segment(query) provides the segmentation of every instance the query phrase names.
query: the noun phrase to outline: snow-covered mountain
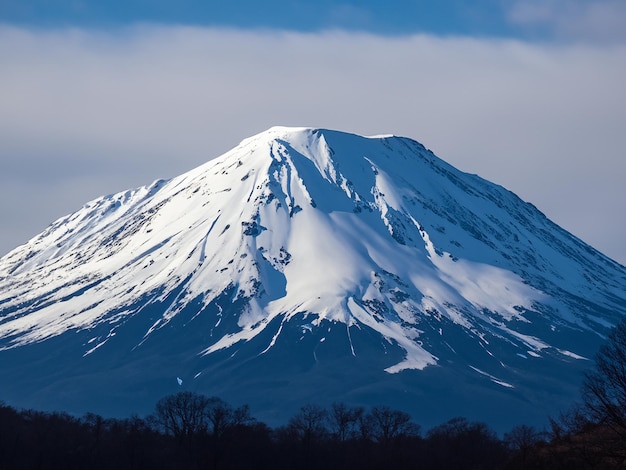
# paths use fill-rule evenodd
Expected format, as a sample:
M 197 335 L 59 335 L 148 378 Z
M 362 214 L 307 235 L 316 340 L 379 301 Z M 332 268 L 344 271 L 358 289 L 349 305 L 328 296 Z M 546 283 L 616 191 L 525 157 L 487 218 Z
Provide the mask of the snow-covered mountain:
M 610 327 L 626 315 L 626 269 L 552 223 L 537 209 L 500 186 L 454 169 L 414 140 L 391 136 L 366 137 L 319 129 L 277 127 L 245 140 L 231 151 L 179 177 L 91 201 L 0 260 L 0 399 L 23 406 L 116 414 L 149 412 L 158 398 L 181 388 L 219 396 L 233 403 L 249 403 L 257 417 L 278 423 L 304 403 L 386 404 L 410 411 L 418 422 L 435 423 L 460 414 L 500 426 L 539 421 L 576 397 L 580 375 Z

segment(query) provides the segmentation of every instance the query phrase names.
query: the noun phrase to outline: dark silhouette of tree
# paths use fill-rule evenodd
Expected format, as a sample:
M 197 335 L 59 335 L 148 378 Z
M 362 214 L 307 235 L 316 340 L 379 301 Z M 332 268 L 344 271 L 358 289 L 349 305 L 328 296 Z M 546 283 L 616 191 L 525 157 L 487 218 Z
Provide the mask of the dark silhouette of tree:
M 411 417 L 408 413 L 401 411 L 392 409 L 387 406 L 378 406 L 373 408 L 370 412 L 372 429 L 372 436 L 377 442 L 384 443 L 388 443 L 393 440 L 401 437 L 414 436 L 418 436 L 420 431 L 419 426 L 411 421 Z
M 19 449 L 21 438 L 22 418 L 17 411 L 0 401 L 0 467 L 5 462 L 7 466 L 14 462 L 17 456 Z
M 544 442 L 544 435 L 531 426 L 525 425 L 519 425 L 514 427 L 508 432 L 504 434 L 504 443 L 516 456 L 520 463 L 520 466 L 524 467 L 528 463 L 529 457 L 532 451 L 540 442 Z
M 207 398 L 204 414 L 209 425 L 209 430 L 211 435 L 217 438 L 221 438 L 227 430 L 233 427 L 252 423 L 254 420 L 250 414 L 249 407 L 245 405 L 236 409 L 221 399 L 216 397 Z
M 363 442 L 370 442 L 374 440 L 374 427 L 375 425 L 373 416 L 369 413 L 362 413 L 358 418 L 358 438 Z
M 362 407 L 350 407 L 343 403 L 334 403 L 331 407 L 328 415 L 329 427 L 334 437 L 341 442 L 357 437 L 358 433 L 358 424 L 360 419 L 364 414 L 366 410 Z
M 166 396 L 157 402 L 154 420 L 156 427 L 175 438 L 184 454 L 186 465 L 191 468 L 218 468 L 227 462 L 234 453 L 232 443 L 237 435 L 241 438 L 245 434 L 243 429 L 235 429 L 250 425 L 254 422 L 247 405 L 238 408 L 234 408 L 223 400 L 216 397 L 210 397 L 190 392 L 180 392 L 174 395 Z
M 207 415 L 207 409 L 209 405 L 209 399 L 205 396 L 186 391 L 167 396 L 158 401 L 156 405 L 156 422 L 168 433 L 182 441 L 187 440 L 202 433 L 207 431 L 208 424 Z
M 322 441 L 328 434 L 328 430 L 326 426 L 327 422 L 328 414 L 327 410 L 317 405 L 309 404 L 301 407 L 299 412 L 290 419 L 286 427 L 292 435 L 301 442 L 305 444 L 312 444 Z
M 615 461 L 610 456 L 605 446 L 607 442 L 606 427 L 602 428 L 590 420 L 584 408 L 580 405 L 576 405 L 571 408 L 550 419 L 550 431 L 529 448 L 519 450 L 513 457 L 506 468 L 511 470 L 522 469 L 579 470 L 595 469 L 599 470 L 616 468 Z M 505 439 L 509 436 L 505 435 Z
M 325 459 L 325 452 L 327 448 L 329 432 L 327 426 L 328 411 L 320 405 L 308 404 L 301 407 L 299 411 L 288 421 L 287 425 L 277 429 L 275 433 L 278 451 L 283 463 L 283 468 L 294 468 L 313 469 L 327 467 L 327 463 Z
M 496 468 L 498 463 L 506 459 L 507 453 L 503 443 L 498 438 L 494 431 L 489 428 L 485 423 L 477 422 L 470 422 L 462 417 L 457 417 L 431 429 L 427 434 L 427 444 L 429 460 L 425 467 L 430 468 L 452 469 L 461 468 L 477 468 L 481 466 L 485 468 Z
M 626 318 L 609 333 L 607 340 L 595 357 L 595 367 L 586 373 L 581 390 L 582 403 L 562 412 L 558 417 L 550 419 L 551 430 L 547 435 L 547 441 L 532 442 L 532 433 L 525 432 L 527 427 L 518 427 L 515 435 L 505 435 L 506 443 L 516 442 L 518 451 L 513 457 L 507 468 L 511 469 L 526 468 L 544 468 L 553 470 L 604 469 L 624 468 L 626 461 Z
M 595 422 L 609 427 L 623 439 L 626 439 L 626 321 L 625 319 L 610 332 L 607 342 L 600 349 L 595 358 L 595 368 L 586 374 L 582 389 L 583 403 L 591 419 Z

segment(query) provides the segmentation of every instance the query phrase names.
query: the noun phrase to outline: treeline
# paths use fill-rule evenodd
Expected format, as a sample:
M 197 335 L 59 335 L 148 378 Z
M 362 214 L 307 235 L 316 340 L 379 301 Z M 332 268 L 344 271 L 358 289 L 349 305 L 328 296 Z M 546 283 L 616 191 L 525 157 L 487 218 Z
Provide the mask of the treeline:
M 553 470 L 551 469 L 595 470 L 626 469 L 626 435 L 623 431 L 604 420 L 598 421 L 591 419 L 588 408 L 584 404 L 577 406 L 555 418 L 550 419 L 550 431 L 539 434 L 528 432 L 525 426 L 515 428 L 514 436 L 509 435 L 509 439 L 515 442 L 517 451 L 505 468 L 513 470 L 524 469 Z
M 27 410 L 19 411 L 7 406 L 0 406 L 0 469 L 152 469 L 156 468 L 177 469 L 308 469 L 329 468 L 340 469 L 419 468 L 446 469 L 473 468 L 490 469 L 500 468 L 513 456 L 505 443 L 486 425 L 457 418 L 432 429 L 422 436 L 420 426 L 413 422 L 407 413 L 384 406 L 370 408 L 351 407 L 341 403 L 325 408 L 314 405 L 304 406 L 283 426 L 274 429 L 252 418 L 247 407 L 234 408 L 222 400 L 188 392 L 182 392 L 164 398 L 157 403 L 154 414 L 148 418 L 106 419 L 90 413 L 79 419 L 63 413 L 46 413 Z
M 384 406 L 368 409 L 337 403 L 328 408 L 311 405 L 304 406 L 283 426 L 274 429 L 252 418 L 247 407 L 234 408 L 221 399 L 188 392 L 181 392 L 161 399 L 156 405 L 154 414 L 146 418 L 108 419 L 92 414 L 77 418 L 64 413 L 46 413 L 29 410 L 19 411 L 0 403 L 0 469 L 251 469 L 356 469 L 601 469 L 626 468 L 623 440 L 609 428 L 591 422 L 579 412 L 572 412 L 553 420 L 550 432 L 540 432 L 529 426 L 517 426 L 501 438 L 485 424 L 456 418 L 422 433 L 420 426 L 412 421 L 407 413 Z

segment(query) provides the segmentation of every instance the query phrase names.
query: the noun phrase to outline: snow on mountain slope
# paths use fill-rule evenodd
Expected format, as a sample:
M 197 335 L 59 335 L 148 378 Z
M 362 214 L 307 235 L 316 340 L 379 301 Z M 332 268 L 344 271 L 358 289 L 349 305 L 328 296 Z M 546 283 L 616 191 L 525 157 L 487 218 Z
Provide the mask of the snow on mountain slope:
M 415 141 L 398 137 L 364 137 L 326 130 L 276 127 L 246 140 L 226 154 L 178 177 L 91 201 L 0 260 L 0 352 L 21 349 L 72 333 L 81 333 L 80 356 L 87 358 L 111 342 L 136 354 L 157 335 L 160 343 L 181 332 L 175 318 L 194 306 L 182 325 L 201 325 L 210 332 L 187 352 L 198 361 L 229 350 L 229 356 L 258 341 L 257 355 L 268 355 L 290 328 L 303 336 L 339 331 L 349 356 L 365 355 L 353 342 L 354 335 L 372 331 L 401 354 L 390 354 L 383 368 L 387 374 L 461 361 L 467 369 L 504 388 L 515 388 L 521 375 L 511 373 L 513 361 L 546 357 L 558 362 L 589 358 L 608 328 L 626 314 L 626 269 L 559 228 L 533 207 L 501 187 L 454 169 Z M 482 352 L 463 357 L 458 341 L 473 343 Z M 140 317 L 150 318 L 140 329 L 125 333 L 125 325 Z M 115 343 L 115 337 L 124 331 L 125 343 Z M 204 366 L 199 364 L 193 375 L 200 377 Z

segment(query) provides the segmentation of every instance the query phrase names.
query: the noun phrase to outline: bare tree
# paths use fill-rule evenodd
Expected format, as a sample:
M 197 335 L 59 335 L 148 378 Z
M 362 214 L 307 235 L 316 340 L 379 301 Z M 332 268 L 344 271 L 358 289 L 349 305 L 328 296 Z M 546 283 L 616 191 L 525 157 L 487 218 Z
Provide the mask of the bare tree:
M 544 440 L 543 435 L 532 426 L 523 425 L 513 427 L 509 432 L 504 434 L 504 443 L 513 451 L 518 452 L 523 464 L 527 459 L 530 452 L 536 445 Z
M 411 422 L 411 418 L 409 414 L 405 412 L 391 409 L 387 406 L 372 407 L 370 414 L 372 418 L 373 430 L 373 436 L 376 441 L 385 443 L 390 441 L 399 437 L 415 436 L 419 435 L 419 426 Z
M 299 412 L 290 419 L 288 423 L 287 428 L 298 440 L 307 445 L 321 441 L 325 437 L 328 432 L 326 425 L 328 414 L 325 409 L 316 405 L 310 404 L 301 407 Z
M 356 436 L 359 421 L 364 413 L 364 407 L 350 407 L 343 403 L 334 403 L 331 407 L 329 415 L 329 421 L 331 430 L 336 438 L 341 442 Z
M 373 416 L 369 413 L 362 413 L 358 418 L 358 436 L 361 441 L 366 442 L 374 440 L 374 431 L 375 425 Z
M 209 399 L 204 396 L 190 392 L 184 391 L 176 394 L 167 396 L 158 401 L 156 405 L 156 422 L 168 433 L 180 440 L 187 440 L 207 430 L 207 417 L 206 413 L 209 403 Z
M 623 438 L 626 438 L 626 318 L 610 332 L 607 342 L 601 347 L 595 358 L 595 369 L 586 374 L 582 389 L 583 403 L 592 420 L 599 424 L 607 426 Z
M 496 433 L 483 422 L 471 422 L 463 417 L 456 417 L 447 422 L 430 429 L 427 434 L 428 453 L 432 460 L 426 468 L 497 468 L 496 463 L 501 461 L 506 454 L 504 446 L 498 438 Z
M 226 430 L 235 426 L 251 423 L 254 420 L 250 414 L 248 405 L 233 409 L 228 403 L 217 397 L 212 397 L 207 400 L 207 404 L 205 412 L 210 427 L 211 434 L 215 437 L 220 438 L 226 431 Z

